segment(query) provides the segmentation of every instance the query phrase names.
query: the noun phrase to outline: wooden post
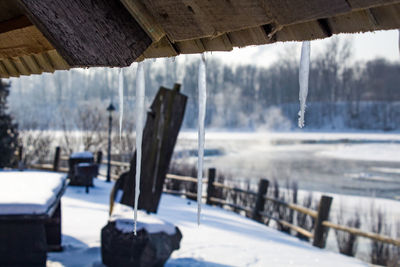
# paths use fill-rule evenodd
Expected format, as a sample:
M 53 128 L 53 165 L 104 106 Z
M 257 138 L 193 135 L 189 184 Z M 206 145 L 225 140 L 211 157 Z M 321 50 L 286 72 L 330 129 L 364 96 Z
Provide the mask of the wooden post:
M 103 154 L 101 150 L 100 149 L 97 153 L 96 160 L 96 162 L 99 166 L 102 162 L 102 160 Z
M 18 151 L 18 161 L 21 162 L 23 161 L 23 146 L 21 146 L 23 145 L 19 146 Z
M 258 190 L 255 207 L 254 207 L 253 211 L 252 218 L 253 219 L 260 222 L 262 221 L 262 216 L 259 214 L 264 210 L 265 200 L 265 196 L 267 192 L 269 184 L 269 181 L 266 179 L 261 179 L 259 182 Z
M 53 165 L 53 171 L 55 171 L 55 172 L 59 170 L 60 153 L 60 148 L 61 147 L 57 146 L 55 152 L 54 160 Z
M 212 205 L 211 196 L 212 198 L 215 194 L 214 195 L 215 189 L 214 185 L 216 174 L 216 169 L 214 168 L 209 168 L 208 171 L 208 178 L 207 193 L 206 204 L 208 205 Z
M 323 195 L 321 198 L 319 205 L 318 211 L 318 215 L 316 221 L 314 231 L 314 235 L 313 246 L 319 247 L 320 248 L 324 248 L 326 244 L 327 236 L 329 228 L 328 228 L 322 225 L 323 221 L 328 220 L 329 216 L 330 209 L 333 198 L 328 196 Z

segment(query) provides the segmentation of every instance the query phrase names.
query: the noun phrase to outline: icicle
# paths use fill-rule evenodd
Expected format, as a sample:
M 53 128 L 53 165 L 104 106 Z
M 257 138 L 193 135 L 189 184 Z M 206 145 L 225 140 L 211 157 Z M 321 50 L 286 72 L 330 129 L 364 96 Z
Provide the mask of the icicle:
M 300 64 L 299 77 L 299 81 L 300 89 L 299 94 L 300 106 L 298 125 L 301 128 L 305 127 L 304 126 L 304 117 L 306 105 L 306 100 L 308 92 L 309 75 L 310 61 L 310 42 L 308 41 L 304 41 L 302 45 Z
M 134 215 L 134 233 L 136 236 L 137 222 L 137 213 L 140 190 L 141 163 L 142 151 L 143 122 L 145 111 L 144 105 L 145 99 L 145 82 L 143 66 L 143 62 L 140 62 L 138 65 L 136 81 L 136 113 L 137 117 L 136 124 L 136 163 L 135 192 Z
M 399 37 L 398 44 L 399 48 L 398 46 L 399 50 L 399 56 L 400 54 L 400 29 L 398 29 Z
M 200 223 L 201 204 L 202 198 L 202 182 L 203 166 L 204 148 L 205 132 L 204 125 L 205 121 L 206 103 L 206 71 L 205 58 L 203 54 L 199 65 L 198 84 L 198 108 L 199 110 L 198 117 L 198 172 L 197 176 L 198 182 L 198 189 L 197 194 L 198 210 L 197 219 L 199 225 Z
M 122 128 L 123 116 L 124 104 L 123 106 L 124 99 L 123 86 L 124 88 L 123 81 L 123 70 L 121 67 L 119 70 L 119 107 L 120 111 L 119 122 L 119 132 L 120 142 L 121 144 L 122 134 Z

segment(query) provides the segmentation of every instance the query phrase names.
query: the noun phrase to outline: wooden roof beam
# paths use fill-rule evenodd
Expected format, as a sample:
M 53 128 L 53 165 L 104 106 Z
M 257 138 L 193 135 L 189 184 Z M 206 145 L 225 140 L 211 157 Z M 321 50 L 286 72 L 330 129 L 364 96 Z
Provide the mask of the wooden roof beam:
M 5 33 L 10 31 L 27 27 L 33 25 L 29 19 L 25 16 L 23 15 L 12 19 L 1 22 L 0 23 L 0 34 Z
M 107 66 L 118 67 L 123 67 L 128 66 L 146 50 L 152 42 L 151 38 L 147 34 L 138 23 L 124 7 L 119 0 L 98 0 L 94 1 L 90 0 L 18 0 L 30 19 L 51 43 L 71 67 Z

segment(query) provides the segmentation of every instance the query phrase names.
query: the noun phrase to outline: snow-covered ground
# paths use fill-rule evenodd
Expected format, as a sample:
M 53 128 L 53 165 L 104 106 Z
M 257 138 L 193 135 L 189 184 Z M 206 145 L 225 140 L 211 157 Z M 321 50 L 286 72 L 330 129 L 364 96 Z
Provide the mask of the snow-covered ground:
M 369 266 L 356 259 L 313 247 L 307 243 L 231 212 L 216 207 L 204 206 L 201 219 L 201 225 L 197 227 L 196 218 L 196 203 L 185 199 L 163 194 L 157 217 L 178 226 L 182 232 L 181 248 L 173 253 L 166 266 L 213 266 L 217 267 L 230 266 L 358 266 Z M 48 266 L 102 266 L 100 252 L 100 230 L 107 223 L 109 194 L 112 184 L 95 178 L 95 187 L 86 195 L 84 188 L 76 187 L 69 187 L 62 199 L 62 213 L 63 243 L 64 251 L 59 253 L 48 253 Z

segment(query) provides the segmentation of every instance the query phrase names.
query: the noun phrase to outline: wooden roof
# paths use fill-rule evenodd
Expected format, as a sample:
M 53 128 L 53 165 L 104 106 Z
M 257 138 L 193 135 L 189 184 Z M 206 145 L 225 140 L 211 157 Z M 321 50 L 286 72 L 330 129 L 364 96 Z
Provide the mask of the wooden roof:
M 337 33 L 351 33 L 400 28 L 400 0 L 217 0 L 83 0 L 14 0 L 0 0 L 0 77 L 13 77 L 21 75 L 37 74 L 75 67 L 103 66 L 120 67 L 128 66 L 134 61 L 140 61 L 146 58 L 166 57 L 210 51 L 229 51 L 236 47 L 274 43 L 278 41 L 299 41 L 325 38 Z

